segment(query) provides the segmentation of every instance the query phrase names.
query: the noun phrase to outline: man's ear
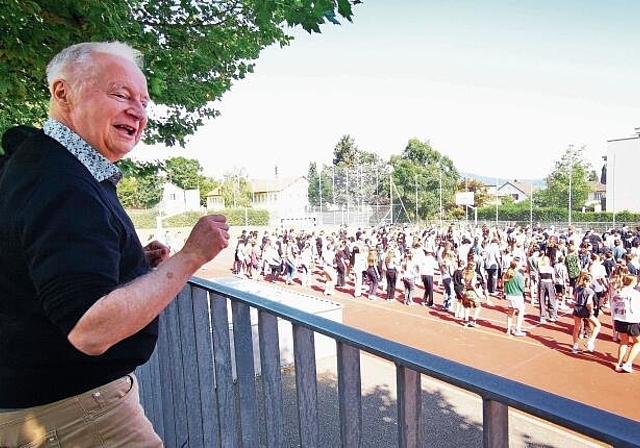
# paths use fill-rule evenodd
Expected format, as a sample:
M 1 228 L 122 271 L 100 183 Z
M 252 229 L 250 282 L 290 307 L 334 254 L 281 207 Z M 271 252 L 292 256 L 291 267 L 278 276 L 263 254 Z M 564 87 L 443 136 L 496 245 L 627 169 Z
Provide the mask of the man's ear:
M 53 100 L 59 107 L 66 108 L 68 107 L 71 99 L 71 93 L 69 84 L 64 79 L 59 79 L 54 81 L 51 87 L 51 95 Z

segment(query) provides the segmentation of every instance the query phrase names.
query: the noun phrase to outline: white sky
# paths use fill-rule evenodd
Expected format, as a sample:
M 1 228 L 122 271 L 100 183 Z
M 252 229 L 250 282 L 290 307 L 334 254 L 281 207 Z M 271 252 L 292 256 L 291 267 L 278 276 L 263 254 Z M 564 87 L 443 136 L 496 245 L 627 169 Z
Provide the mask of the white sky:
M 179 155 L 200 160 L 206 175 L 220 178 L 224 173 L 244 168 L 250 178 L 273 177 L 276 165 L 281 176 L 306 175 L 310 161 L 331 164 L 334 148 L 342 135 L 350 134 L 360 150 L 377 153 L 384 159 L 402 152 L 411 137 L 430 142 L 434 149 L 450 157 L 459 171 L 510 179 L 542 178 L 549 174 L 569 144 L 587 147 L 585 155 L 599 174 L 607 140 L 632 136 L 640 123 L 640 0 L 455 0 L 367 0 L 354 7 L 354 21 L 340 26 L 324 25 L 322 34 L 296 33 L 292 46 L 266 48 L 256 62 L 255 73 L 236 83 L 218 105 L 222 115 L 209 123 L 188 141 L 187 148 L 138 147 L 132 155 L 138 159 L 163 159 Z

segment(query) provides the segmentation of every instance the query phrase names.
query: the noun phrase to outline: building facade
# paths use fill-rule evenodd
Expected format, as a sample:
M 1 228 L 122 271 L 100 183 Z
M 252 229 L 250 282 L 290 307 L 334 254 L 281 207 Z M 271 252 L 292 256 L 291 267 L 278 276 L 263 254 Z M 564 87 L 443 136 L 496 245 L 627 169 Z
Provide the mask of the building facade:
M 308 211 L 309 207 L 308 190 L 309 184 L 307 178 L 303 176 L 296 177 L 265 179 L 255 179 L 249 181 L 251 194 L 251 208 L 267 210 L 269 213 L 271 225 L 287 224 L 291 221 L 301 222 L 309 219 Z M 212 210 L 221 210 L 225 208 L 222 189 L 218 188 L 207 195 L 207 209 Z
M 606 212 L 618 213 L 626 210 L 632 212 L 636 213 L 640 212 L 640 204 L 637 193 L 637 184 L 638 168 L 640 165 L 640 128 L 635 128 L 636 135 L 632 137 L 611 140 L 607 141 L 606 172 Z

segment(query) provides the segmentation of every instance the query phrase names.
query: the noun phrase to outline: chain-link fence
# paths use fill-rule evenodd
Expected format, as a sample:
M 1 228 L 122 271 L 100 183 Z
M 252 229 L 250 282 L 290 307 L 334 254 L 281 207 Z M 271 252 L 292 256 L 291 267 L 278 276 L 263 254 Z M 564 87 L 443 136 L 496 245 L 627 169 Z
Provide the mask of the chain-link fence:
M 353 167 L 344 167 L 336 166 L 324 167 L 314 176 L 310 176 L 310 208 L 309 213 L 315 216 L 317 222 L 327 225 L 348 225 L 370 226 L 399 221 L 410 222 L 415 219 L 416 214 L 408 213 L 400 190 L 394 181 L 391 170 L 388 166 L 379 164 L 360 164 Z

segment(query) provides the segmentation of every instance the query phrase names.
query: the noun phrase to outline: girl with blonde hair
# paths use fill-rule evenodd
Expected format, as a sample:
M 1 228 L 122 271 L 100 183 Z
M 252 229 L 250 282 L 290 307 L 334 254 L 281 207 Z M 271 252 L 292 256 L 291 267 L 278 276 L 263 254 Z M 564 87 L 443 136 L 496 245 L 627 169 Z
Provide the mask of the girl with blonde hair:
M 593 352 L 595 348 L 595 340 L 600 330 L 601 325 L 598 319 L 595 315 L 595 304 L 594 306 L 595 292 L 591 287 L 592 279 L 592 275 L 586 271 L 582 271 L 578 279 L 574 292 L 574 297 L 575 303 L 573 313 L 574 326 L 572 335 L 573 339 L 572 353 L 579 353 L 580 349 L 578 343 L 580 333 L 583 323 L 583 319 L 587 321 L 587 325 L 591 328 L 591 333 L 585 344 L 588 351 Z
M 462 278 L 464 286 L 464 295 L 462 301 L 464 309 L 464 318 L 465 326 L 470 327 L 477 327 L 477 319 L 479 315 L 481 307 L 481 300 L 483 296 L 482 290 L 479 286 L 479 282 L 478 275 L 476 271 L 476 267 L 474 262 L 470 261 L 464 269 L 462 273 Z M 474 308 L 473 318 L 470 318 L 471 308 Z

